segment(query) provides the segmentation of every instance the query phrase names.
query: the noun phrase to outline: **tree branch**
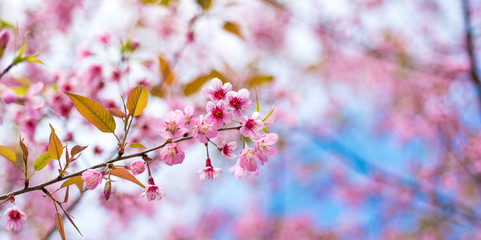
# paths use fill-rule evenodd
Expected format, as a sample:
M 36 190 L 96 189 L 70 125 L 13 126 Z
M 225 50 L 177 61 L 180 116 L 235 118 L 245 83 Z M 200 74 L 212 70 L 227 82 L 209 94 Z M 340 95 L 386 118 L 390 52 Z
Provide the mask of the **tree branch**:
M 60 176 L 47 182 L 26 188 L 23 188 L 6 194 L 0 195 L 0 200 L 4 200 L 8 198 L 8 197 L 12 195 L 16 196 L 25 193 L 37 190 L 40 190 L 45 187 L 64 180 L 69 179 L 76 176 L 80 176 L 83 172 L 89 169 L 95 169 L 100 168 L 119 161 L 136 157 L 140 157 L 150 152 L 154 151 L 163 147 L 170 142 L 167 141 L 162 144 L 157 146 L 138 153 L 127 155 L 120 157 L 118 156 L 115 158 L 103 163 L 95 165 L 77 172 L 67 175 L 60 177 Z M 236 126 L 234 127 L 227 127 L 219 129 L 218 131 L 234 130 L 238 130 L 242 126 Z M 184 137 L 171 141 L 175 143 L 192 139 L 192 136 Z
M 474 51 L 475 48 L 473 39 L 471 23 L 470 16 L 470 4 L 469 0 L 463 0 L 462 4 L 463 12 L 463 16 L 465 32 L 466 50 L 469 57 L 470 65 L 470 72 L 471 78 L 476 87 L 478 92 L 479 102 L 481 105 L 481 79 L 477 70 L 477 59 L 476 55 Z

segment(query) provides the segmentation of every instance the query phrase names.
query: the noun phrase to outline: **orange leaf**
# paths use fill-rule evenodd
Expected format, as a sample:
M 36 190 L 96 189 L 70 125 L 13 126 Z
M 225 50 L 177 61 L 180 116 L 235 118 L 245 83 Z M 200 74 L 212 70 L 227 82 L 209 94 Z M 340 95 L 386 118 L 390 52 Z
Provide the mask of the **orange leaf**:
M 108 132 L 114 133 L 116 128 L 116 124 L 114 120 L 112 115 L 102 106 L 89 98 L 74 94 L 66 92 L 64 93 L 69 97 L 80 114 L 101 131 L 103 132 L 110 133 Z
M 223 26 L 223 28 L 224 30 L 237 36 L 242 39 L 243 39 L 243 37 L 239 28 L 236 23 L 230 22 L 225 22 Z
M 144 86 L 136 86 L 130 93 L 127 100 L 127 106 L 126 106 L 131 116 L 137 116 L 141 114 L 147 105 L 148 101 L 148 94 Z
M 57 212 L 55 215 L 55 222 L 59 233 L 62 239 L 63 240 L 65 240 L 66 239 L 65 234 L 63 222 L 62 216 Z
M 134 183 L 135 183 L 143 188 L 145 188 L 145 186 L 140 182 L 131 174 L 126 170 L 122 168 L 115 168 L 111 170 L 110 174 L 116 176 L 130 181 Z
M 51 124 L 50 126 L 51 130 L 50 138 L 49 139 L 48 152 L 50 153 L 50 157 L 53 159 L 61 160 L 59 159 L 61 158 L 63 151 L 63 147 L 61 142 L 55 133 L 55 131 Z
M 158 56 L 159 64 L 159 68 L 161 75 L 162 73 L 163 80 L 167 85 L 171 85 L 174 81 L 175 77 L 174 74 L 171 69 L 168 62 L 163 58 L 160 56 Z

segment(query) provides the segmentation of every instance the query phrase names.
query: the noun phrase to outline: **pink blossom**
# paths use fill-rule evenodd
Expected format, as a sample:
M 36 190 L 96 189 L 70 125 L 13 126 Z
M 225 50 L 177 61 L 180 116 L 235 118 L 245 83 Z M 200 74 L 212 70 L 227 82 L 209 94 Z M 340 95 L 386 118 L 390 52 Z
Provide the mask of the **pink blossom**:
M 194 108 L 191 106 L 189 105 L 184 108 L 185 124 L 190 125 L 191 120 L 193 115 L 194 115 Z
M 17 101 L 18 97 L 13 91 L 7 88 L 8 89 L 3 90 L 1 94 L 2 101 L 6 104 L 9 104 Z
M 221 100 L 225 100 L 226 98 L 227 93 L 232 90 L 232 86 L 231 83 L 226 83 L 222 85 L 222 81 L 217 78 L 213 78 L 211 82 L 211 87 L 213 88 L 205 88 L 204 87 L 203 92 L 205 96 L 210 98 L 212 101 L 216 102 Z
M 257 139 L 259 136 L 259 132 L 263 127 L 264 125 L 262 121 L 257 119 L 258 115 L 259 117 L 259 112 L 254 112 L 249 120 L 246 116 L 244 118 L 241 123 L 242 127 L 239 130 L 242 135 L 246 137 L 249 137 L 253 139 Z
M 138 160 L 128 165 L 130 170 L 132 171 L 132 174 L 137 175 L 142 173 L 146 170 L 145 169 L 144 161 Z
M 97 41 L 98 41 L 104 44 L 108 44 L 110 42 L 111 36 L 109 33 L 104 33 L 96 36 Z
M 6 29 L 2 29 L 0 32 L 0 51 L 3 51 L 6 47 L 8 43 L 10 38 L 10 34 Z
M 27 216 L 21 209 L 16 206 L 12 206 L 12 207 L 6 210 L 5 214 L 6 218 L 3 224 L 4 229 L 9 230 L 13 229 L 14 231 L 18 231 L 22 229 L 22 221 L 26 220 Z
M 222 127 L 224 123 L 227 124 L 231 122 L 233 117 L 231 113 L 227 112 L 225 108 L 225 104 L 223 101 L 219 101 L 216 103 L 209 101 L 207 104 L 206 109 L 208 113 L 205 117 L 206 121 L 214 126 L 214 128 L 218 129 Z
M 276 155 L 277 151 L 277 149 L 273 146 L 272 145 L 276 143 L 278 139 L 278 135 L 273 133 L 271 134 L 267 134 L 263 136 L 256 141 L 254 145 L 256 151 L 256 155 L 262 164 L 268 160 L 267 157 L 272 157 Z
M 239 166 L 247 170 L 248 171 L 253 172 L 257 171 L 258 168 L 257 163 L 257 158 L 255 149 L 248 147 L 244 148 L 239 154 Z
M 97 171 L 92 169 L 89 169 L 84 172 L 83 172 L 81 177 L 86 183 L 87 189 L 91 190 L 94 189 L 101 183 L 102 179 L 102 173 L 98 172 Z
M 171 143 L 162 148 L 160 152 L 160 157 L 167 165 L 171 166 L 175 164 L 180 164 L 183 162 L 185 155 L 181 150 L 177 148 L 177 144 L 175 143 Z
M 229 169 L 229 173 L 235 172 L 234 173 L 235 177 L 238 179 L 242 178 L 244 176 L 250 172 L 246 170 L 246 169 L 240 166 L 240 159 L 239 159 L 234 166 L 233 166 Z M 257 176 L 258 174 L 258 170 L 255 171 L 250 173 Z
M 234 116 L 241 118 L 242 116 L 242 111 L 249 109 L 252 105 L 252 101 L 249 99 L 250 95 L 249 91 L 246 89 L 241 89 L 237 92 L 233 91 L 228 92 L 226 98 L 227 96 L 227 108 L 231 109 L 233 112 Z
M 41 118 L 40 110 L 45 104 L 45 100 L 41 97 L 36 95 L 41 92 L 44 86 L 44 84 L 40 82 L 33 84 L 28 90 L 25 96 L 23 97 L 27 110 L 31 117 L 37 120 Z
M 198 116 L 200 117 L 194 119 L 193 122 L 193 138 L 197 138 L 199 142 L 203 143 L 207 143 L 207 138 L 213 138 L 217 136 L 218 131 L 212 125 L 205 123 L 203 115 Z
M 187 128 L 184 128 L 185 121 L 185 117 L 183 113 L 179 110 L 175 111 L 172 111 L 166 114 L 163 121 L 162 119 L 160 122 L 160 129 L 161 127 L 160 133 L 164 138 L 171 139 L 176 139 L 180 137 L 185 133 L 187 132 Z
M 148 186 L 142 190 L 141 195 L 141 197 L 143 197 L 147 198 L 148 201 L 159 200 L 160 200 L 165 196 L 165 192 L 155 185 L 153 178 L 150 175 L 148 181 Z
M 222 144 L 222 146 L 217 149 L 221 152 L 221 153 L 224 158 L 234 159 L 237 156 L 231 152 L 237 147 L 236 142 L 230 142 L 227 144 L 226 145 L 225 140 Z
M 222 169 L 218 168 L 213 168 L 211 161 L 208 157 L 206 160 L 206 166 L 203 168 L 197 171 L 196 172 L 197 175 L 199 175 L 201 181 L 208 180 L 216 180 L 219 176 L 219 175 L 222 171 Z

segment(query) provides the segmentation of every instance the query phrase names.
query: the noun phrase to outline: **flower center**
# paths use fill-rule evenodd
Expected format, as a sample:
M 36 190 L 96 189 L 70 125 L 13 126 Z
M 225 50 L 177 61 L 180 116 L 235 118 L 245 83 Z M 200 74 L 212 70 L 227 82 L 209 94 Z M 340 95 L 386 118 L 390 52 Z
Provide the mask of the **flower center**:
M 252 119 L 250 119 L 246 121 L 245 127 L 249 129 L 253 129 L 255 126 L 255 121 Z
M 222 110 L 221 110 L 218 108 L 216 108 L 213 112 L 214 116 L 217 118 L 221 118 L 223 114 Z
M 220 99 L 222 99 L 224 96 L 224 94 L 222 90 L 218 90 L 220 91 L 216 91 L 214 94 L 215 98 Z
M 241 105 L 241 104 L 238 98 L 233 98 L 230 102 L 230 104 L 236 108 L 236 109 L 240 109 Z
M 20 213 L 19 215 L 18 211 L 11 211 L 9 215 L 9 219 L 10 218 L 14 220 L 16 220 L 20 218 Z

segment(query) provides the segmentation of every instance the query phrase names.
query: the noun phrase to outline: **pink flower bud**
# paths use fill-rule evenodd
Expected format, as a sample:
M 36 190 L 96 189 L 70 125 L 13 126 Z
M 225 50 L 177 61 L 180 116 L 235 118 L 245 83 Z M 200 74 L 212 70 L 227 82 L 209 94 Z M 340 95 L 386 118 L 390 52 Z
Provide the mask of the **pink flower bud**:
M 6 47 L 9 41 L 10 37 L 10 36 L 9 32 L 5 29 L 4 29 L 0 31 L 0 48 L 2 52 L 3 52 L 3 51 Z
M 100 184 L 102 180 L 102 175 L 101 173 L 97 171 L 92 169 L 89 169 L 84 172 L 83 172 L 81 177 L 86 183 L 87 189 L 91 190 L 96 188 L 98 184 Z
M 2 92 L 1 97 L 2 101 L 6 104 L 8 104 L 12 103 L 16 101 L 18 97 L 17 96 L 14 92 L 8 89 L 7 89 Z M 0 51 L 1 53 L 1 49 Z
M 139 161 L 135 161 L 129 165 L 129 167 L 132 172 L 132 174 L 137 175 L 143 173 L 145 170 L 145 166 L 143 161 L 137 160 Z
M 111 181 L 109 180 L 108 179 L 104 187 L 104 196 L 106 201 L 108 201 L 109 197 L 110 199 L 111 191 Z

